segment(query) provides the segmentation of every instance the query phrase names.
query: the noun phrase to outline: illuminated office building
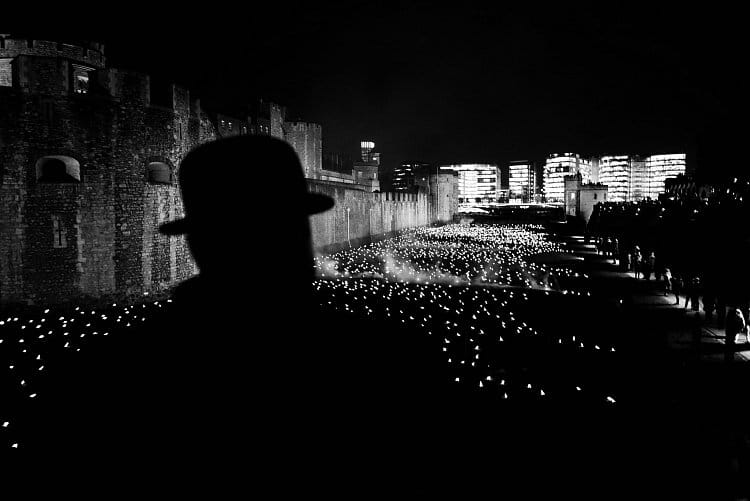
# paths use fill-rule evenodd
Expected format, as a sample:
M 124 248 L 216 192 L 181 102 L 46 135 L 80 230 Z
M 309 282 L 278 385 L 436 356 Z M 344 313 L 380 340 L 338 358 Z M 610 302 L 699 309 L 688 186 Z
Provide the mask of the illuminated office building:
M 456 165 L 442 166 L 441 171 L 452 171 L 458 173 L 458 195 L 459 203 L 469 204 L 476 203 L 488 203 L 497 201 L 500 184 L 500 173 L 497 165 L 483 164 L 458 164 Z
M 647 196 L 653 199 L 658 199 L 658 195 L 665 192 L 665 180 L 668 178 L 676 177 L 680 174 L 685 174 L 686 170 L 686 156 L 683 152 L 682 154 L 661 154 L 648 156 L 645 161 L 645 168 L 648 176 L 647 185 Z
M 607 200 L 614 202 L 633 202 L 650 198 L 656 200 L 660 194 L 665 192 L 665 179 L 675 177 L 686 172 L 686 154 L 663 154 L 644 157 L 636 155 L 607 155 L 589 160 L 581 159 L 575 154 L 549 155 L 544 170 L 544 191 L 547 202 L 558 203 L 563 202 L 564 176 L 581 173 L 582 183 L 597 182 L 607 186 L 608 190 Z
M 608 200 L 614 202 L 623 202 L 629 200 L 629 196 L 631 181 L 631 167 L 630 158 L 626 155 L 619 155 L 615 156 L 603 156 L 599 159 L 598 182 L 608 187 Z
M 654 155 L 644 158 L 637 156 L 605 156 L 600 158 L 599 182 L 608 186 L 608 200 L 613 202 L 638 201 L 648 198 L 658 199 L 658 195 L 665 192 L 665 179 L 686 173 L 686 154 L 666 154 L 664 155 Z
M 518 161 L 511 161 L 509 167 L 509 198 L 513 200 L 520 200 L 525 203 L 533 202 L 536 191 L 536 179 L 534 163 L 524 160 Z
M 553 154 L 548 156 L 545 163 L 543 175 L 544 194 L 546 202 L 551 203 L 564 203 L 564 197 L 565 184 L 564 177 L 570 175 L 581 174 L 582 182 L 587 183 L 591 182 L 592 172 L 592 164 L 590 160 L 580 158 L 579 154 L 569 153 L 562 154 Z
M 646 162 L 644 158 L 638 156 L 630 157 L 630 178 L 627 201 L 632 201 L 636 202 L 646 199 L 648 196 L 648 171 L 646 167 Z

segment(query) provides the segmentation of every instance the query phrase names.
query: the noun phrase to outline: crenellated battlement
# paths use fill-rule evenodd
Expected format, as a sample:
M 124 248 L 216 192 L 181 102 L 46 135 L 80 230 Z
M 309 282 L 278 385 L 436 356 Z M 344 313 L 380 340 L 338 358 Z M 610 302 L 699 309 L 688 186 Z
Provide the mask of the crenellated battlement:
M 112 68 L 89 69 L 76 66 L 75 62 L 63 57 L 19 54 L 8 64 L 0 64 L 0 86 L 16 88 L 25 94 L 49 96 L 68 96 L 72 99 L 84 99 L 88 96 L 104 99 L 110 98 L 137 106 L 159 109 L 163 111 L 172 110 L 175 114 L 198 116 L 200 107 L 195 96 L 191 96 L 187 88 L 176 85 L 169 81 L 135 71 Z M 85 78 L 86 85 L 84 89 L 77 88 L 77 78 Z
M 20 55 L 54 57 L 65 58 L 97 69 L 106 67 L 106 61 L 103 44 L 91 42 L 87 47 L 60 42 L 30 39 L 11 38 L 0 35 L 0 58 L 14 58 Z

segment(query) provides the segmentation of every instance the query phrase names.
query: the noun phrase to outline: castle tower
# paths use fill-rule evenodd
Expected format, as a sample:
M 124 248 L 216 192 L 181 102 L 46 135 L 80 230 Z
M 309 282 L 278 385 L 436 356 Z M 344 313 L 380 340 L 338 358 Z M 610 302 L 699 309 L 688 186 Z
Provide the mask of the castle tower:
M 78 302 L 85 298 L 127 296 L 163 290 L 196 272 L 183 238 L 169 238 L 157 232 L 160 223 L 182 215 L 182 202 L 176 182 L 176 169 L 184 155 L 200 142 L 216 138 L 215 131 L 187 90 L 150 76 L 106 67 L 101 44 L 74 45 L 50 41 L 18 39 L 2 36 L 0 40 L 0 225 L 0 303 L 45 303 Z

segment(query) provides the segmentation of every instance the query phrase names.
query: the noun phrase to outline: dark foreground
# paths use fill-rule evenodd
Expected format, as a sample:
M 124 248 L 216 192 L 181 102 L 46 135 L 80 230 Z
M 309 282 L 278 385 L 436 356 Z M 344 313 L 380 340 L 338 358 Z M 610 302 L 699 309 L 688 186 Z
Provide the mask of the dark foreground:
M 589 255 L 560 286 L 571 293 L 447 285 L 387 284 L 372 278 L 344 280 L 318 286 L 319 315 L 309 317 L 305 358 L 282 357 L 261 363 L 252 342 L 239 353 L 222 352 L 233 361 L 282 366 L 283 383 L 261 376 L 257 384 L 266 384 L 278 390 L 275 398 L 246 398 L 248 422 L 265 422 L 267 429 L 248 427 L 251 433 L 314 437 L 299 456 L 302 466 L 287 466 L 289 474 L 308 482 L 293 489 L 398 493 L 401 489 L 437 492 L 454 487 L 461 492 L 489 490 L 501 497 L 539 497 L 543 491 L 595 492 L 599 498 L 649 498 L 662 489 L 671 500 L 684 492 L 703 499 L 741 499 L 748 475 L 748 364 L 715 362 L 698 356 L 690 349 L 677 349 L 670 342 L 670 333 L 695 329 L 694 321 L 680 310 L 644 307 L 637 299 L 653 293 L 654 284 L 615 274 L 604 260 Z M 77 434 L 86 434 L 86 425 L 54 424 L 73 383 L 97 379 L 97 373 L 81 374 L 80 367 L 92 367 L 89 361 L 110 357 L 115 338 L 131 355 L 151 345 L 170 368 L 170 345 L 150 342 L 163 336 L 161 319 L 172 303 L 151 301 L 145 304 L 42 313 L 17 321 L 3 318 L 4 409 L 2 428 L 5 452 L 24 458 L 38 455 L 76 455 Z M 273 336 L 286 321 L 280 317 L 270 327 L 249 320 L 245 336 Z M 288 434 L 258 416 L 268 416 L 271 402 L 287 417 Z M 64 450 L 50 450 L 48 428 L 72 436 L 56 443 Z M 421 308 L 437 295 L 453 309 Z M 207 429 L 190 426 L 182 441 L 190 443 Z M 376 289 L 384 301 L 363 303 L 365 289 Z M 221 422 L 204 415 L 206 426 L 220 434 Z M 221 381 L 222 387 L 241 393 L 240 381 Z M 92 395 L 74 393 L 83 405 L 91 405 Z M 519 479 L 525 495 L 509 495 Z M 118 363 L 139 372 L 138 360 Z M 250 446 L 245 459 L 261 460 Z M 220 466 L 227 459 L 226 452 L 215 459 Z M 139 464 L 153 464 L 144 453 Z M 288 402 L 304 398 L 304 406 Z M 143 388 L 150 382 L 134 379 Z

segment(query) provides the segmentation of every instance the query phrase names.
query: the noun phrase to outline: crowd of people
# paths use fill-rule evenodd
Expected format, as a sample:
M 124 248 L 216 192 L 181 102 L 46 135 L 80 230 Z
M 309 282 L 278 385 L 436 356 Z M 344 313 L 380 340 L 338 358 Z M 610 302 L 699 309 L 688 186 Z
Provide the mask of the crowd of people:
M 725 330 L 725 342 L 727 357 L 732 357 L 737 344 L 747 343 L 747 319 L 750 303 L 749 289 L 743 286 L 749 276 L 746 258 L 746 232 L 732 222 L 745 208 L 742 197 L 730 190 L 710 199 L 694 197 L 679 199 L 666 197 L 659 201 L 649 200 L 638 202 L 597 204 L 587 230 L 587 237 L 595 239 L 598 253 L 612 259 L 622 270 L 632 272 L 636 279 L 655 280 L 661 284 L 662 294 L 674 296 L 674 304 L 696 313 L 705 323 Z

